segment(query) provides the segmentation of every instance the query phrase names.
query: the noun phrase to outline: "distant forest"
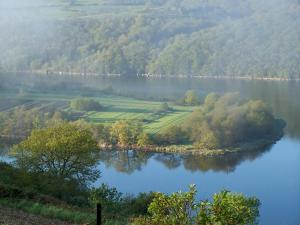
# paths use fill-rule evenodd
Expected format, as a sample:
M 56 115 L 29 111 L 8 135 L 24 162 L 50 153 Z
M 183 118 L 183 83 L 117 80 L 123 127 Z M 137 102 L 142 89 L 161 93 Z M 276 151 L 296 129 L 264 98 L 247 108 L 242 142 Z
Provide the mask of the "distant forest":
M 119 74 L 125 76 L 134 76 L 147 73 L 165 76 L 185 75 L 220 76 L 280 77 L 291 78 L 300 78 L 300 1 L 296 0 L 154 0 L 112 0 L 108 1 L 94 0 L 87 1 L 79 0 L 51 1 L 35 0 L 30 7 L 22 4 L 18 7 L 18 2 L 0 6 L 0 27 L 1 31 L 0 40 L 0 69 L 7 71 L 58 71 L 84 73 L 111 74 Z

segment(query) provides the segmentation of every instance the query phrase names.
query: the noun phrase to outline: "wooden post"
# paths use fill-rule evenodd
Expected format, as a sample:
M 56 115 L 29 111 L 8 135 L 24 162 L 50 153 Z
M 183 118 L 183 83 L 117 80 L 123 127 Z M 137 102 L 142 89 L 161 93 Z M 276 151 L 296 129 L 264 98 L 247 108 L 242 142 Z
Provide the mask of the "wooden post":
M 101 218 L 102 220 L 101 216 L 102 218 L 101 211 L 101 204 L 97 204 L 97 220 L 96 224 L 99 225 L 101 225 Z

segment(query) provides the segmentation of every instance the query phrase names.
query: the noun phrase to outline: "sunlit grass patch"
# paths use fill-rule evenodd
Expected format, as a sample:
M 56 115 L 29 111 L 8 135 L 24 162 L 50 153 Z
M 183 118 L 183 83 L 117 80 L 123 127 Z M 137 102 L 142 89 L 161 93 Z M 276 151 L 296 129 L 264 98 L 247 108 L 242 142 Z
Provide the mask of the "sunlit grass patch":
M 83 119 L 89 122 L 100 124 L 109 125 L 119 120 L 134 120 L 139 121 L 143 124 L 146 131 L 153 134 L 158 133 L 162 130 L 172 125 L 180 124 L 195 108 L 191 106 L 181 106 L 173 105 L 171 110 L 166 112 L 157 112 L 163 102 L 139 100 L 133 98 L 109 95 L 103 95 L 105 96 L 93 97 L 85 97 L 97 101 L 103 106 L 103 109 L 99 111 L 90 111 L 82 112 L 74 119 Z M 53 94 L 33 93 L 29 93 L 21 96 L 8 94 L 5 94 L 1 96 L 3 102 L 8 99 L 10 99 L 9 104 L 6 106 L 0 102 L 0 111 L 12 110 L 19 106 L 22 106 L 29 109 L 35 107 L 37 107 L 42 110 L 46 110 L 49 108 L 53 108 L 71 113 L 72 110 L 69 105 L 70 100 L 80 97 L 78 95 L 66 94 Z

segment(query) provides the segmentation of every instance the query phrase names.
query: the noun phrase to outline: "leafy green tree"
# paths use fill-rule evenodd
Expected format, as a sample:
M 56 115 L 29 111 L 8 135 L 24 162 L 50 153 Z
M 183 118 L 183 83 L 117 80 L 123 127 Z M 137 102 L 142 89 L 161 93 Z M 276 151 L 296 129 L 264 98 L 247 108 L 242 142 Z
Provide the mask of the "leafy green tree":
M 50 127 L 56 124 L 60 123 L 64 120 L 64 116 L 61 112 L 57 111 L 44 111 L 39 108 L 35 107 L 30 109 L 25 109 L 27 108 L 23 107 L 17 107 L 12 111 L 8 113 L 2 113 L 1 134 L 5 136 L 14 137 L 21 137 L 23 138 L 28 136 L 33 129 L 39 129 L 45 127 Z
M 141 147 L 146 147 L 153 144 L 153 142 L 151 136 L 147 133 L 144 132 L 142 133 L 138 136 L 137 145 Z
M 213 109 L 214 107 L 214 105 L 218 99 L 219 98 L 217 94 L 215 93 L 209 93 L 206 97 L 204 101 L 204 107 L 205 111 L 209 111 Z
M 185 131 L 183 130 L 181 126 L 173 125 L 171 125 L 163 130 L 159 135 L 160 142 L 162 142 L 162 144 L 172 145 L 175 144 L 184 144 L 187 140 L 187 135 Z
M 162 193 L 155 193 L 155 197 L 150 205 L 148 210 L 151 215 L 151 220 L 152 224 L 169 225 L 178 225 L 176 224 L 187 225 L 193 221 L 192 212 L 197 209 L 197 205 L 195 202 L 196 189 L 195 186 L 191 186 L 189 192 L 180 192 L 174 193 L 169 196 Z
M 92 136 L 91 132 L 87 129 L 83 129 L 73 124 L 63 123 L 54 127 L 37 130 L 33 130 L 30 136 L 19 144 L 14 146 L 13 145 L 12 154 L 16 159 L 16 165 L 26 171 L 32 172 L 45 173 L 55 176 L 62 177 L 66 179 L 76 179 L 83 184 L 89 181 L 94 181 L 99 175 L 99 173 L 96 169 L 97 158 L 94 150 L 97 148 L 96 143 Z
M 82 119 L 71 122 L 70 122 L 70 123 L 75 125 L 81 129 L 89 130 L 91 133 L 94 140 L 97 141 L 98 146 L 105 145 L 110 143 L 110 131 L 108 126 L 104 126 L 103 124 L 97 124 L 89 123 Z
M 197 105 L 199 103 L 199 99 L 195 91 L 193 90 L 188 90 L 185 94 L 185 103 L 188 105 Z
M 139 135 L 143 132 L 142 125 L 138 122 L 137 122 L 130 120 L 121 120 L 116 122 L 111 126 L 110 133 L 112 140 L 112 142 L 121 146 L 129 146 L 135 144 L 137 144 Z
M 221 191 L 221 192 L 213 196 L 213 201 L 210 205 L 208 211 L 211 211 L 207 214 L 212 217 L 213 224 L 217 223 L 221 224 L 232 225 L 241 225 L 254 224 L 258 224 L 256 219 L 259 215 L 259 210 L 260 202 L 257 198 L 251 197 L 248 198 L 241 194 L 232 193 L 228 191 Z
M 210 149 L 216 149 L 221 147 L 220 141 L 219 138 L 211 129 L 207 123 L 204 123 L 201 127 L 200 139 L 195 141 L 195 146 L 199 148 Z

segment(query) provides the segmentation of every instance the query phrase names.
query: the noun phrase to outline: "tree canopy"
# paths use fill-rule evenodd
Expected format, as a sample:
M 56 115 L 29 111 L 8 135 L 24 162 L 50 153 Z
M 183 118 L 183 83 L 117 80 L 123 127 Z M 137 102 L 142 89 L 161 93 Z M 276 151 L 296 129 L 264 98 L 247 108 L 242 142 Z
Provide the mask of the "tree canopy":
M 239 143 L 266 138 L 274 138 L 281 134 L 284 126 L 284 122 L 274 118 L 272 111 L 265 103 L 259 100 L 242 101 L 237 93 L 228 93 L 222 96 L 219 96 L 214 93 L 210 93 L 205 99 L 204 103 L 199 109 L 192 113 L 190 117 L 184 122 L 183 127 L 186 129 L 190 139 L 198 148 L 214 149 L 233 146 Z
M 92 3 L 81 1 L 76 5 L 74 0 L 69 0 L 69 5 L 58 3 L 53 6 L 54 10 L 58 7 L 59 13 L 51 11 L 51 6 L 39 6 L 48 12 L 39 17 L 30 11 L 26 15 L 26 9 L 22 10 L 24 19 L 11 18 L 9 14 L 4 13 L 0 25 L 1 32 L 0 41 L 0 63 L 4 71 L 29 70 L 46 71 L 109 74 L 119 74 L 129 76 L 145 73 L 167 76 L 182 75 L 233 76 L 266 77 L 299 77 L 299 34 L 300 6 L 298 0 L 270 0 L 266 1 L 252 0 L 239 1 L 233 0 L 226 1 L 222 0 L 170 0 L 156 1 L 152 0 L 124 1 L 119 0 L 111 1 L 98 1 L 91 7 Z
M 50 128 L 46 128 L 38 130 L 33 130 L 30 136 L 19 144 L 15 145 L 13 148 L 12 154 L 16 159 L 16 165 L 25 170 L 31 172 L 45 173 L 54 176 L 61 177 L 67 179 L 76 179 L 82 183 L 93 181 L 99 176 L 99 172 L 95 168 L 97 162 L 97 158 L 94 151 L 97 147 L 95 141 L 92 137 L 92 133 L 88 130 L 69 123 L 63 123 Z

